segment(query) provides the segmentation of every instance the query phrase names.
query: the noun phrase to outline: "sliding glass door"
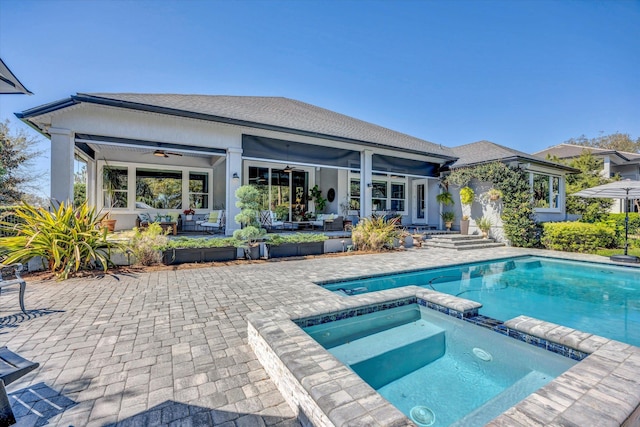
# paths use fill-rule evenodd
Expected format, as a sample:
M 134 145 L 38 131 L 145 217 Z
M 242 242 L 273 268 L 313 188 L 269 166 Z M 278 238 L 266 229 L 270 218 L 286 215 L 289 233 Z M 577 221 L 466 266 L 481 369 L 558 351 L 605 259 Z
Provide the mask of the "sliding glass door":
M 276 214 L 277 220 L 300 220 L 308 210 L 309 206 L 309 200 L 308 196 L 309 188 L 309 173 L 303 170 L 286 171 L 281 169 L 266 167 L 249 166 L 248 171 L 248 183 L 254 186 L 260 191 L 262 198 L 260 209 L 265 210 L 273 210 Z

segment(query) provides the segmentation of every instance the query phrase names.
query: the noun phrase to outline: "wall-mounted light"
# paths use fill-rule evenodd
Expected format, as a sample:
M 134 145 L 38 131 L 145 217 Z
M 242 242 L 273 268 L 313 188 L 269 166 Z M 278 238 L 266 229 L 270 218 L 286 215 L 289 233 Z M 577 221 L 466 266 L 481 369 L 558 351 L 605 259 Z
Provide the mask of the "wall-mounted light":
M 232 179 L 234 183 L 237 183 L 239 180 L 240 179 L 238 173 L 236 172 L 235 171 L 232 175 Z

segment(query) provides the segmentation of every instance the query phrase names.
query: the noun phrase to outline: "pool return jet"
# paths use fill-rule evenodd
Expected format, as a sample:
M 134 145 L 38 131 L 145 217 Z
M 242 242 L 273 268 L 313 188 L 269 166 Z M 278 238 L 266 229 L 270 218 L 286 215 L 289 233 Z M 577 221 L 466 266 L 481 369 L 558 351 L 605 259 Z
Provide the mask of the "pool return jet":
M 640 199 L 640 181 L 627 179 L 625 180 L 617 181 L 602 185 L 582 190 L 571 195 L 586 198 L 625 199 L 625 239 L 624 254 L 612 255 L 610 259 L 616 262 L 639 263 L 640 257 L 628 255 L 628 245 L 629 199 Z

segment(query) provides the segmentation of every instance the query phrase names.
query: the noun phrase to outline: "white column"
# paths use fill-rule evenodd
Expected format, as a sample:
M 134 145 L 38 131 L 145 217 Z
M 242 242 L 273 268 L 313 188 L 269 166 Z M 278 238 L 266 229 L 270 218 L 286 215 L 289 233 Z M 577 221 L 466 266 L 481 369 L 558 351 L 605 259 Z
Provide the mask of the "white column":
M 611 176 L 611 166 L 610 155 L 609 157 L 608 155 L 603 157 L 603 170 L 601 171 L 601 175 L 606 178 L 610 178 Z
M 373 152 L 370 150 L 363 150 L 361 153 L 361 162 L 360 203 L 360 217 L 371 217 L 372 213 L 372 158 Z
M 242 185 L 242 148 L 227 148 L 226 163 L 226 235 L 232 235 L 234 230 L 239 229 L 240 225 L 235 222 L 234 217 L 241 211 L 236 205 L 235 191 Z M 234 174 L 237 174 L 238 178 L 237 180 L 232 179 Z
M 53 203 L 56 204 L 62 202 L 66 204 L 73 201 L 74 162 L 74 136 L 73 132 L 67 129 L 53 128 L 48 129 L 51 136 L 51 170 L 50 174 L 51 182 L 51 189 L 50 196 Z
M 99 194 L 97 187 L 97 175 L 96 160 L 89 160 L 86 162 L 87 174 L 87 202 L 89 206 L 97 206 L 97 194 Z

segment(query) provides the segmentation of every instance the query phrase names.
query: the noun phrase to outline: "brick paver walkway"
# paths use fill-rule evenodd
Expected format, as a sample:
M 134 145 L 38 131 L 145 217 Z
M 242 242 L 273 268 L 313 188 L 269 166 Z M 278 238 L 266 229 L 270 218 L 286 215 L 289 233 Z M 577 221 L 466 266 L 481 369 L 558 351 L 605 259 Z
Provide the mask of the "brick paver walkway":
M 135 425 L 205 426 L 209 425 L 238 426 L 299 426 L 293 412 L 284 401 L 248 346 L 245 317 L 247 313 L 316 300 L 339 297 L 315 285 L 313 281 L 372 274 L 523 254 L 522 250 L 505 248 L 460 252 L 450 250 L 420 249 L 382 254 L 329 257 L 178 270 L 168 270 L 138 274 L 28 283 L 25 302 L 30 315 L 20 313 L 15 292 L 3 292 L 0 298 L 0 343 L 26 358 L 40 363 L 40 368 L 8 387 L 10 399 L 21 426 L 42 425 L 76 426 Z

